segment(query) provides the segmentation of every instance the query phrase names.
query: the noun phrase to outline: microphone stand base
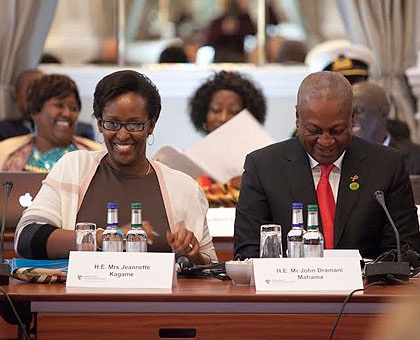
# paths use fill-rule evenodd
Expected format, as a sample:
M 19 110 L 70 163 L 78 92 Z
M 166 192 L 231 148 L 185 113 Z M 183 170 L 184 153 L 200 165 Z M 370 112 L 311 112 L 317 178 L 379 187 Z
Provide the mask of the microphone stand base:
M 369 283 L 382 281 L 388 284 L 400 284 L 409 280 L 410 272 L 409 262 L 380 262 L 378 263 L 366 264 L 365 270 L 365 274 Z
M 7 263 L 0 263 L 0 285 L 9 285 L 10 273 L 10 265 Z

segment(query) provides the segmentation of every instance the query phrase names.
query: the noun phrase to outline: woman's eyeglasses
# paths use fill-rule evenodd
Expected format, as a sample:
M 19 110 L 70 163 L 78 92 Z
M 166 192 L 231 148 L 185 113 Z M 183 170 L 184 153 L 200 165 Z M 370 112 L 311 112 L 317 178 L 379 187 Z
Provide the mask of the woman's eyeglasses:
M 151 118 L 144 122 L 130 122 L 124 123 L 112 121 L 105 120 L 101 120 L 101 124 L 104 129 L 112 131 L 116 131 L 120 130 L 123 125 L 127 131 L 134 132 L 139 132 L 144 130 L 146 124 L 150 122 Z

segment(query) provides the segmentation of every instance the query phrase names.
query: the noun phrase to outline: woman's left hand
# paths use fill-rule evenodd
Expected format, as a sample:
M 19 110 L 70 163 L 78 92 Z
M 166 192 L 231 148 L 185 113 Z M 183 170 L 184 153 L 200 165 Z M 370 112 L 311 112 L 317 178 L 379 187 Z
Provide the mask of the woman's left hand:
M 194 258 L 198 256 L 199 246 L 198 240 L 195 238 L 194 233 L 188 230 L 184 227 L 182 227 L 174 233 L 168 230 L 167 233 L 167 240 L 172 249 L 174 253 L 182 253 Z

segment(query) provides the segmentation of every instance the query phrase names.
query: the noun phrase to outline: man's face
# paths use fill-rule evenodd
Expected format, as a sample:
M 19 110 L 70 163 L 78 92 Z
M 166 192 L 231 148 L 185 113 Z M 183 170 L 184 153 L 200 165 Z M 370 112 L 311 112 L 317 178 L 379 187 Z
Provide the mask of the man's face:
M 352 108 L 351 103 L 347 103 L 340 99 L 328 99 L 323 98 L 319 99 L 310 99 L 298 107 L 296 115 L 296 124 L 300 141 L 307 152 L 317 161 L 322 165 L 331 164 L 338 159 L 350 144 L 352 135 Z
M 386 121 L 386 115 L 383 114 L 372 96 L 370 96 L 361 88 L 355 86 L 353 89 L 353 104 L 354 122 L 353 133 L 357 136 L 369 141 L 377 143 L 382 143 L 384 138 Z

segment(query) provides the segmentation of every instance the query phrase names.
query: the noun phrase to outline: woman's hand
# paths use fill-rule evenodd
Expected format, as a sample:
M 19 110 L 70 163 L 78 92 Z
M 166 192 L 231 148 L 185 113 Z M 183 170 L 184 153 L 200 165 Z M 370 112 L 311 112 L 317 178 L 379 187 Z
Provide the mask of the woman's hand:
M 188 230 L 184 227 L 181 227 L 176 233 L 172 233 L 168 229 L 167 234 L 167 240 L 172 249 L 174 253 L 182 253 L 187 255 L 193 258 L 193 259 L 198 257 L 199 245 L 198 240 L 195 238 L 194 233 Z

